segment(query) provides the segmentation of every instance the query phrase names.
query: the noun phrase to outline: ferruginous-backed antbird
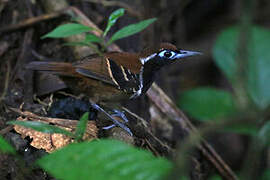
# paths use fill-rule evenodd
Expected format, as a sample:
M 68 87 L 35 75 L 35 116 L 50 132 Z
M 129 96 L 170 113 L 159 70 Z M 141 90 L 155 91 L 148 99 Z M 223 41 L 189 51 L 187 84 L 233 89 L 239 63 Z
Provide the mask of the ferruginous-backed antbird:
M 43 71 L 58 75 L 65 83 L 68 87 L 76 93 L 83 93 L 93 100 L 95 103 L 110 102 L 120 102 L 129 99 L 133 99 L 145 94 L 155 80 L 155 76 L 159 71 L 162 68 L 177 61 L 180 61 L 184 58 L 201 54 L 202 53 L 177 49 L 176 46 L 169 43 L 163 43 L 153 48 L 147 48 L 138 53 L 120 52 L 108 52 L 101 55 L 96 54 L 88 56 L 74 63 L 58 62 L 47 62 L 35 61 L 28 64 L 26 68 L 33 70 Z M 119 126 L 132 134 L 130 130 L 123 124 L 117 121 L 112 116 L 109 118 L 113 121 L 115 125 Z M 96 108 L 103 111 L 103 109 L 96 104 Z

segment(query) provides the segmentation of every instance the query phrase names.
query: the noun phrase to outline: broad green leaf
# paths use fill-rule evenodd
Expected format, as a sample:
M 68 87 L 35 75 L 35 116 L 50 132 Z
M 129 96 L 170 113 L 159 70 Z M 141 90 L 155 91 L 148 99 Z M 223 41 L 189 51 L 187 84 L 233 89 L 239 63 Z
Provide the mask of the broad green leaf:
M 144 180 L 142 179 L 153 180 L 160 179 L 166 175 L 172 168 L 172 164 L 167 160 L 163 158 L 159 158 L 155 157 L 149 152 L 135 148 L 121 142 L 113 140 L 101 140 L 97 141 L 78 143 L 69 145 L 60 150 L 46 156 L 37 161 L 38 165 L 56 178 L 59 179 L 72 180 L 77 179 L 100 180 L 123 180 L 127 179 L 132 180 Z
M 226 30 L 220 34 L 215 44 L 213 51 L 213 56 L 215 61 L 218 66 L 225 74 L 230 81 L 233 81 L 235 76 L 236 76 L 237 66 L 236 62 L 237 50 L 237 44 L 238 40 L 239 32 L 237 27 L 233 27 Z
M 41 37 L 42 39 L 47 38 L 62 38 L 67 37 L 78 34 L 85 32 L 88 32 L 94 29 L 92 28 L 81 24 L 73 23 L 66 23 L 68 24 L 61 25 L 57 27 L 52 31 L 48 33 Z
M 115 41 L 137 33 L 141 31 L 157 20 L 156 18 L 151 18 L 153 19 L 148 19 L 135 24 L 127 25 L 129 26 L 124 27 L 115 33 L 108 42 L 108 45 Z
M 259 108 L 263 109 L 267 108 L 270 104 L 270 83 L 265 83 L 269 81 L 270 73 L 270 45 L 269 47 L 270 32 L 269 30 L 258 26 L 253 26 L 251 32 L 251 36 L 249 37 L 248 52 L 248 57 L 247 61 L 248 67 L 244 67 L 247 71 L 247 82 L 243 83 L 247 85 L 247 91 L 253 101 Z M 218 66 L 225 74 L 228 78 L 233 84 L 238 82 L 233 82 L 237 74 L 237 63 L 236 61 L 238 45 L 239 34 L 240 32 L 239 27 L 231 27 L 222 32 L 218 38 L 215 45 L 213 50 L 213 54 L 215 61 Z
M 263 145 L 268 146 L 270 145 L 270 121 L 269 121 L 265 123 L 260 130 L 258 134 L 259 139 L 260 139 L 263 144 Z
M 231 94 L 225 91 L 219 90 L 212 88 L 197 88 L 183 93 L 178 102 L 179 106 L 184 110 L 186 111 L 192 116 L 199 120 L 216 120 L 216 119 L 228 116 L 235 112 L 235 106 L 233 100 L 233 98 Z
M 1 135 L 0 138 L 0 152 L 11 154 L 16 154 L 16 152 L 14 148 L 7 142 L 6 141 Z
M 269 44 L 270 36 L 270 30 L 259 27 L 254 27 L 252 31 L 252 35 L 249 47 L 249 55 L 248 80 L 248 91 L 256 105 L 263 109 L 267 108 L 270 104 L 270 85 L 269 81 L 270 73 L 270 48 Z
M 107 26 L 103 34 L 103 37 L 105 37 L 111 28 L 116 22 L 118 18 L 124 15 L 125 10 L 123 8 L 119 8 L 121 9 L 118 9 L 111 13 L 111 14 L 108 21 Z
M 97 42 L 97 43 L 102 41 L 101 38 L 93 34 L 87 34 L 85 38 L 85 42 L 87 43 L 92 42 Z
M 89 46 L 92 44 L 90 43 L 96 42 L 100 42 L 102 41 L 101 38 L 92 34 L 87 34 L 84 41 L 73 42 L 65 43 L 62 45 L 71 46 Z
M 88 120 L 89 112 L 86 112 L 80 119 L 77 125 L 75 134 L 75 138 L 77 141 L 82 139 L 83 135 L 84 135 Z
M 55 126 L 40 122 L 30 121 L 9 121 L 7 124 L 17 125 L 27 127 L 25 128 L 30 128 L 37 131 L 45 133 L 50 133 L 48 134 L 57 133 L 62 134 L 73 137 L 73 134 L 68 131 L 65 130 Z

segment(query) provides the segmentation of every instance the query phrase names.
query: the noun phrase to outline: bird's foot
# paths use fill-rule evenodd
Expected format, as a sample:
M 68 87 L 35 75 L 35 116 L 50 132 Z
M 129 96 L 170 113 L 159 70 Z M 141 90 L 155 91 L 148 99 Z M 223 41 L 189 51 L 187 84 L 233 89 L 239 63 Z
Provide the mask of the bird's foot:
M 113 112 L 113 114 L 110 114 L 114 117 L 119 117 L 123 119 L 127 124 L 128 120 L 124 113 L 124 111 L 120 111 L 116 109 L 114 109 Z
M 123 111 L 120 111 L 116 109 L 113 110 L 114 113 L 110 115 L 113 117 L 119 117 L 124 120 L 125 124 L 126 122 L 127 124 L 128 120 Z M 102 128 L 105 129 L 107 130 L 112 128 L 116 126 L 117 125 L 113 124 L 112 125 L 104 127 Z
M 109 126 L 103 127 L 103 129 L 110 129 L 116 126 L 118 126 L 123 129 L 127 132 L 132 136 L 133 136 L 133 135 L 130 129 L 122 123 L 116 120 L 114 117 L 118 117 L 122 118 L 125 122 L 128 122 L 128 120 L 124 113 L 118 110 L 113 110 L 114 113 L 112 114 L 107 113 L 105 110 L 98 105 L 94 103 L 92 104 L 93 108 L 94 108 L 98 111 L 104 113 L 113 123 L 113 124 Z

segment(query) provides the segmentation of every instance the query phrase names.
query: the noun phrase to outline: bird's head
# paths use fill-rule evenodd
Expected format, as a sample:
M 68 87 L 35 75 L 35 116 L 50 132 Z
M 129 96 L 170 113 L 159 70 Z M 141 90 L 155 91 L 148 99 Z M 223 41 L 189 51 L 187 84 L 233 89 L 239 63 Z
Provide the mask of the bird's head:
M 200 52 L 190 51 L 185 50 L 177 49 L 175 45 L 168 43 L 162 43 L 158 45 L 160 46 L 149 48 L 144 49 L 140 54 L 140 60 L 143 65 L 150 64 L 148 65 L 155 66 L 156 68 L 160 68 L 163 66 L 182 59 L 190 56 L 201 55 L 201 53 Z

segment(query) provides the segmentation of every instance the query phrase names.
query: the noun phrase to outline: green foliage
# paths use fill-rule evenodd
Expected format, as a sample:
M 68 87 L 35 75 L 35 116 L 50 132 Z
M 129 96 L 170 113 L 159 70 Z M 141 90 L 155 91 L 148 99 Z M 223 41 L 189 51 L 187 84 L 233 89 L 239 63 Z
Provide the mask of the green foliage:
M 265 170 L 263 175 L 262 180 L 269 180 L 270 178 L 270 170 L 268 169 L 266 170 Z
M 238 28 L 234 27 L 228 29 L 221 33 L 216 42 L 213 51 L 213 56 L 215 61 L 218 66 L 232 83 L 235 78 L 237 69 L 236 56 L 237 58 L 237 46 L 239 33 Z M 230 43 L 227 42 L 231 41 L 230 42 Z
M 80 24 L 74 23 L 66 23 L 68 24 L 61 25 L 56 28 L 52 31 L 41 37 L 42 39 L 47 38 L 61 38 L 68 37 L 74 35 L 79 34 L 93 30 L 93 28 Z
M 49 134 L 56 133 L 62 134 L 73 137 L 72 136 L 74 135 L 72 133 L 63 129 L 59 128 L 55 126 L 40 122 L 30 121 L 9 121 L 7 124 L 17 125 L 22 126 L 28 128 L 30 128 L 37 131 L 45 133 L 51 133 Z
M 222 122 L 215 121 L 216 124 L 211 124 L 213 128 L 211 130 L 236 133 L 252 136 L 252 141 L 249 148 L 245 167 L 255 158 L 248 159 L 255 156 L 260 159 L 263 148 L 269 147 L 270 143 L 270 122 L 268 117 L 265 112 L 269 111 L 270 99 L 270 83 L 268 83 L 270 75 L 270 45 L 269 47 L 270 32 L 268 29 L 262 28 L 254 25 L 250 25 L 250 33 L 241 34 L 244 29 L 240 26 L 231 27 L 223 31 L 218 37 L 213 50 L 213 55 L 215 62 L 228 79 L 232 86 L 234 91 L 232 94 L 222 91 L 206 88 L 200 88 L 184 92 L 178 104 L 191 115 L 199 120 L 215 120 L 222 119 Z M 270 175 L 269 171 L 265 171 L 262 179 L 269 179 Z M 244 174 L 249 177 L 248 169 L 244 169 Z M 220 179 L 220 177 L 213 177 L 210 179 Z M 238 77 L 241 73 L 245 77 Z M 240 44 L 247 41 L 247 44 Z M 247 59 L 239 59 L 245 57 Z
M 97 180 L 110 179 L 115 179 L 119 180 L 128 178 L 132 180 L 143 179 L 155 180 L 160 179 L 169 173 L 172 168 L 172 164 L 164 158 L 156 158 L 149 152 L 135 148 L 114 140 L 99 140 L 97 141 L 78 143 L 71 144 L 64 148 L 49 155 L 43 157 L 37 161 L 38 165 L 56 178 L 68 180 L 79 179 L 93 179 Z M 74 134 L 57 127 L 38 122 L 28 121 L 10 121 L 8 124 L 20 125 L 29 128 L 45 133 L 59 133 L 75 137 L 75 140 L 80 141 L 82 138 L 86 128 L 89 113 L 85 113 L 80 119 Z M 0 137 L 0 150 L 4 152 L 15 153 L 11 146 L 8 144 Z
M 107 26 L 103 34 L 103 37 L 105 37 L 111 28 L 116 22 L 118 18 L 124 15 L 125 10 L 122 8 L 115 10 L 110 16 L 108 21 Z
M 257 26 L 253 26 L 252 28 L 250 40 L 248 46 L 248 57 L 247 61 L 248 67 L 244 67 L 247 71 L 247 82 L 243 82 L 248 86 L 246 88 L 248 93 L 253 101 L 259 108 L 264 109 L 268 107 L 270 103 L 270 83 L 265 83 L 269 81 L 270 73 L 270 48 L 269 43 L 270 35 L 270 31 L 266 29 Z M 239 27 L 231 27 L 222 32 L 218 38 L 215 46 L 213 51 L 213 55 L 217 65 L 225 74 L 228 78 L 234 85 L 237 74 L 236 72 L 238 68 L 236 63 L 237 53 L 239 34 L 240 32 Z
M 16 153 L 15 149 L 7 142 L 6 141 L 1 135 L 0 138 L 0 152 L 11 154 L 15 155 Z
M 166 175 L 172 168 L 172 164 L 164 158 L 156 158 L 149 152 L 143 151 L 114 140 L 101 140 L 97 141 L 87 142 L 72 144 L 60 150 L 42 158 L 37 162 L 42 168 L 58 179 L 72 180 L 77 179 L 85 179 L 106 180 L 104 179 L 117 180 L 126 179 L 133 180 L 142 179 L 153 180 L 160 179 Z
M 247 52 L 247 56 L 246 63 L 247 67 L 240 68 L 245 70 L 246 78 L 242 78 L 247 82 L 240 82 L 245 85 L 244 89 L 248 95 L 247 101 L 255 104 L 256 108 L 262 111 L 269 107 L 270 103 L 270 83 L 267 83 L 270 76 L 270 46 L 268 46 L 270 35 L 270 31 L 260 27 L 252 25 L 251 30 L 250 37 L 248 37 Z M 190 113 L 194 117 L 200 120 L 207 120 L 225 117 L 242 112 L 243 111 L 249 112 L 249 108 L 255 109 L 249 106 L 245 110 L 239 111 L 234 104 L 237 104 L 238 99 L 234 97 L 230 93 L 207 89 L 203 89 L 199 88 L 199 89 L 192 90 L 184 93 L 180 99 L 179 104 L 182 108 Z M 238 26 L 233 26 L 223 31 L 218 37 L 213 50 L 213 56 L 216 63 L 232 84 L 233 87 L 239 87 L 235 85 L 239 83 L 238 72 L 239 56 L 238 52 L 239 48 L 240 27 Z M 268 131 L 268 126 L 266 123 L 260 131 L 254 124 L 247 124 L 239 123 L 225 128 L 231 130 L 231 131 L 243 134 L 258 135 L 258 132 L 265 135 L 260 137 L 267 137 Z
M 190 115 L 197 119 L 205 121 L 208 120 L 217 120 L 218 118 L 222 118 L 231 115 L 235 112 L 235 108 L 232 95 L 228 92 L 211 88 L 198 88 L 188 91 L 184 92 L 180 98 L 179 102 L 178 100 L 180 106 L 185 110 L 190 113 Z
M 132 24 L 125 27 L 121 29 L 114 34 L 113 35 L 109 41 L 108 40 L 108 44 L 110 44 L 117 40 L 130 36 L 137 33 L 141 31 L 157 20 L 156 18 L 151 18 L 153 19 L 148 19 L 135 24 Z
M 89 112 L 86 112 L 80 119 L 80 120 L 77 125 L 75 133 L 75 138 L 77 141 L 81 140 L 85 132 L 88 120 Z
M 155 21 L 156 21 L 156 18 L 154 18 L 142 21 L 138 23 L 129 25 L 121 29 L 112 35 L 112 36 L 106 43 L 106 37 L 111 28 L 121 16 L 123 16 L 125 11 L 122 7 L 112 13 L 109 18 L 108 21 L 106 28 L 101 37 L 95 35 L 90 33 L 90 32 L 94 30 L 96 31 L 96 29 L 76 23 L 70 23 L 62 25 L 59 26 L 52 31 L 43 36 L 42 35 L 42 39 L 47 38 L 63 38 L 82 33 L 87 32 L 85 40 L 77 42 L 65 43 L 65 45 L 78 46 L 89 46 L 93 47 L 91 43 L 98 43 L 102 46 L 102 50 L 105 50 L 107 46 L 111 44 L 115 41 L 135 34 L 142 31 L 143 30 Z M 97 53 L 101 53 L 95 49 Z
M 247 87 L 248 91 L 250 94 L 252 99 L 259 108 L 263 109 L 267 108 L 270 104 L 270 85 L 269 81 L 270 73 L 270 50 L 269 43 L 270 35 L 270 31 L 267 29 L 255 26 L 254 28 L 253 26 L 252 37 L 250 43 L 249 50 L 249 54 L 248 79 L 248 83 Z
M 93 42 L 98 43 L 102 42 L 102 38 L 99 37 L 93 34 L 87 34 L 85 38 L 85 42 L 88 43 L 95 43 Z

